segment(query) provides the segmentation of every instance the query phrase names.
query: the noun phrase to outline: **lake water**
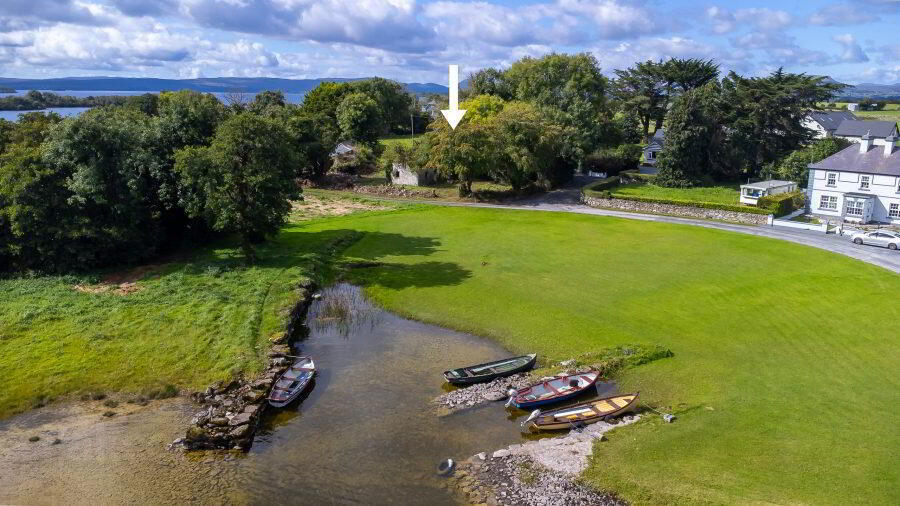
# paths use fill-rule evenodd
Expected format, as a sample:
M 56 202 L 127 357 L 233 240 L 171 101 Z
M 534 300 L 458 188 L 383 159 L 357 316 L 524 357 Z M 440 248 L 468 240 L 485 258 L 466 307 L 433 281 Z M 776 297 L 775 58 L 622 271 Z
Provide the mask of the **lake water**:
M 456 504 L 457 500 L 441 487 L 443 480 L 435 475 L 438 462 L 449 457 L 460 461 L 482 451 L 493 451 L 531 436 L 522 433 L 518 423 L 527 412 L 505 409 L 502 401 L 440 417 L 431 401 L 446 390 L 443 370 L 510 356 L 508 351 L 485 339 L 405 319 L 372 305 L 357 287 L 341 283 L 324 291 L 322 298 L 311 305 L 307 321 L 308 336 L 295 345 L 296 352 L 313 356 L 319 372 L 307 397 L 282 410 L 268 410 L 250 452 L 223 460 L 221 456 L 164 451 L 165 443 L 182 434 L 194 408 L 184 401 L 107 421 L 98 413 L 89 417 L 81 434 L 62 427 L 38 428 L 35 421 L 51 418 L 52 406 L 0 423 L 0 468 L 18 470 L 14 473 L 0 473 L 0 503 L 49 503 L 71 500 L 71 493 L 78 492 L 74 502 L 115 503 L 288 504 Z M 64 440 L 61 445 L 27 443 L 26 437 L 35 433 Z
M 78 98 L 85 98 L 91 96 L 132 96 L 141 95 L 147 93 L 158 93 L 160 92 L 142 91 L 106 91 L 102 90 L 88 91 L 62 91 L 40 90 L 65 96 L 72 96 Z M 43 113 L 55 112 L 64 117 L 77 115 L 89 109 L 86 107 L 70 107 L 66 108 L 50 108 L 38 111 L 0 111 L 0 118 L 11 121 L 18 120 L 19 115 L 28 112 L 45 112 Z M 288 103 L 298 104 L 302 103 L 305 93 L 285 93 L 285 98 Z M 14 93 L 0 93 L 0 98 L 11 96 L 22 96 L 27 94 L 28 90 L 18 90 Z M 224 102 L 226 101 L 226 93 L 214 92 L 212 94 Z M 252 100 L 257 93 L 244 93 L 243 98 L 248 101 Z

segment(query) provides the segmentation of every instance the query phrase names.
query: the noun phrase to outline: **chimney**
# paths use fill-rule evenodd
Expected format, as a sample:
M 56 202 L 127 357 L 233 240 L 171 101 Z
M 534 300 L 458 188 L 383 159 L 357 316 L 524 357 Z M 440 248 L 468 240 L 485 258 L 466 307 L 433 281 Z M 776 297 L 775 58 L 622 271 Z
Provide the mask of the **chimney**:
M 870 131 L 866 131 L 868 132 L 862 136 L 860 142 L 860 153 L 867 153 L 872 144 L 871 139 Z
M 884 157 L 890 157 L 894 150 L 894 145 L 898 138 L 892 134 L 885 139 L 884 150 Z

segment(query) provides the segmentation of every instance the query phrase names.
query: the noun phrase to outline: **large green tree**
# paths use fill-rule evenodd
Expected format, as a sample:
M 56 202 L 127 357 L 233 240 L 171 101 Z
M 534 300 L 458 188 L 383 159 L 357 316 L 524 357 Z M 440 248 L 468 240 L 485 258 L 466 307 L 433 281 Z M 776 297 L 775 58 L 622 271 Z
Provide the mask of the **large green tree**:
M 253 244 L 276 233 L 285 222 L 291 208 L 290 201 L 299 197 L 300 190 L 295 181 L 296 151 L 291 146 L 291 133 L 282 122 L 247 112 L 242 112 L 229 117 L 219 126 L 211 145 L 187 147 L 177 152 L 175 168 L 181 178 L 183 203 L 190 216 L 204 217 L 214 230 L 234 232 L 240 236 L 242 249 L 248 262 L 255 260 L 256 256 Z
M 337 118 L 341 133 L 343 137 L 371 145 L 376 144 L 380 134 L 380 126 L 382 121 L 381 110 L 375 100 L 362 93 L 351 93 L 342 100 L 337 109 Z
M 783 159 L 765 166 L 761 175 L 765 178 L 769 178 L 793 181 L 805 187 L 808 183 L 808 176 L 809 172 L 808 165 L 822 160 L 849 146 L 851 142 L 838 138 L 833 137 L 820 139 L 791 153 Z
M 687 91 L 675 100 L 666 118 L 665 128 L 666 134 L 665 146 L 659 156 L 657 163 L 659 170 L 655 182 L 661 186 L 678 187 L 687 187 L 694 186 L 709 178 L 717 169 L 725 140 L 725 131 L 719 120 L 719 90 L 717 84 L 711 83 L 704 87 Z
M 813 132 L 801 124 L 809 111 L 815 109 L 818 103 L 830 100 L 834 93 L 845 85 L 825 81 L 825 77 L 788 73 L 779 68 L 767 77 L 746 78 L 731 72 L 723 81 L 723 116 L 730 129 L 733 147 L 748 163 L 750 176 L 758 176 L 763 166 L 778 160 L 811 141 Z

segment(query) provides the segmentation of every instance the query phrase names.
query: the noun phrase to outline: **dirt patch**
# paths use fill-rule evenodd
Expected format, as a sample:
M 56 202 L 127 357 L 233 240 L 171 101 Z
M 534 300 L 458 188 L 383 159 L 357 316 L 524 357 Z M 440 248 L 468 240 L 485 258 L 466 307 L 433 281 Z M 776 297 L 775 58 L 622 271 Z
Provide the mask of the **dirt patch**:
M 356 212 L 388 209 L 388 207 L 370 202 L 366 202 L 348 199 L 331 199 L 310 195 L 305 195 L 303 201 L 292 202 L 292 214 L 295 219 L 300 220 L 308 220 L 330 216 L 342 216 Z
M 167 264 L 148 264 L 110 273 L 105 276 L 98 284 L 75 284 L 72 289 L 82 293 L 97 294 L 113 294 L 123 296 L 140 291 L 143 288 L 137 284 L 137 281 L 144 279 L 162 270 Z

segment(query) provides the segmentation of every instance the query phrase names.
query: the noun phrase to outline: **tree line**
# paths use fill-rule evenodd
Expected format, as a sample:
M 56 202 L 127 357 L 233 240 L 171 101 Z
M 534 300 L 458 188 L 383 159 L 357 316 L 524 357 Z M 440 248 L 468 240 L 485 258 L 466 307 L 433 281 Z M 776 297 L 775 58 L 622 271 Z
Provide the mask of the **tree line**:
M 129 97 L 121 96 L 91 96 L 80 98 L 48 92 L 41 92 L 34 89 L 21 96 L 14 95 L 0 98 L 0 110 L 16 111 L 27 110 L 39 110 L 54 107 L 94 107 L 108 105 L 120 105 L 125 103 Z
M 290 201 L 300 196 L 300 180 L 320 178 L 330 167 L 330 153 L 339 140 L 400 130 L 400 114 L 408 116 L 412 101 L 399 84 L 384 79 L 325 86 L 300 106 L 287 104 L 281 92 L 262 92 L 249 102 L 235 101 L 226 105 L 212 95 L 187 90 L 131 97 L 121 105 L 94 108 L 80 115 L 64 119 L 55 114 L 27 113 L 16 122 L 0 120 L 0 270 L 59 272 L 143 261 L 186 243 L 207 240 L 222 234 L 237 234 L 247 260 L 255 259 L 255 245 L 277 233 L 290 212 Z

